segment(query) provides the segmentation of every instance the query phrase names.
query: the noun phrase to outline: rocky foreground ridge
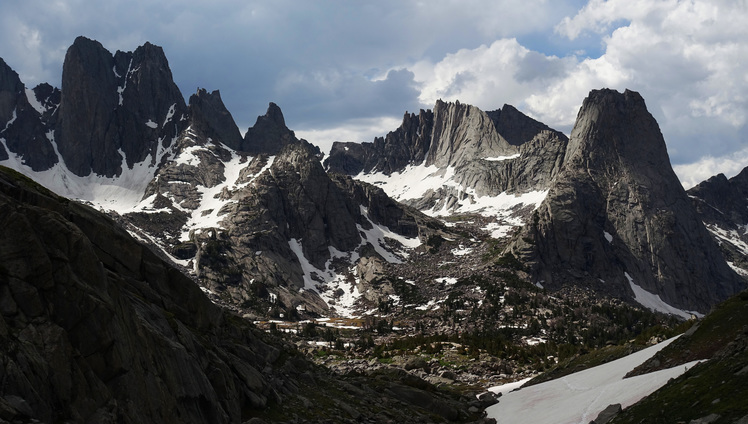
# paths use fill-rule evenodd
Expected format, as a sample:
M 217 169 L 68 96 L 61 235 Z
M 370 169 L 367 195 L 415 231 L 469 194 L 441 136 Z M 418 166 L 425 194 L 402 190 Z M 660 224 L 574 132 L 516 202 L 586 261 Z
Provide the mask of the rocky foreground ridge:
M 671 170 L 662 135 L 640 96 L 635 92 L 593 91 L 582 105 L 571 139 L 507 105 L 489 113 L 467 104 L 437 102 L 433 109 L 405 115 L 401 127 L 370 144 L 336 143 L 322 166 L 320 150 L 298 137 L 286 125 L 280 108 L 273 103 L 243 137 L 217 91 L 198 90 L 185 105 L 161 48 L 148 43 L 132 52 L 109 53 L 97 42 L 79 36 L 65 57 L 62 91 L 44 85 L 26 91 L 17 74 L 1 62 L 0 122 L 7 122 L 0 134 L 0 160 L 60 192 L 111 212 L 127 230 L 155 248 L 198 282 L 214 299 L 259 317 L 359 315 L 391 302 L 401 307 L 408 306 L 394 281 L 409 273 L 408 267 L 441 271 L 441 277 L 408 279 L 422 293 L 434 293 L 434 282 L 485 272 L 487 262 L 472 245 L 484 243 L 520 259 L 528 282 L 554 290 L 571 284 L 679 315 L 702 313 L 746 284 L 729 268 Z M 442 267 L 432 256 L 444 248 L 454 249 L 453 267 Z M 437 308 L 446 298 L 421 298 L 409 308 Z
M 262 416 L 258 422 L 412 422 L 440 421 L 469 422 L 480 419 L 480 410 L 468 410 L 471 399 L 442 390 L 408 373 L 380 372 L 381 378 L 336 377 L 310 363 L 290 343 L 268 335 L 238 316 L 212 303 L 194 283 L 120 228 L 114 221 L 89 207 L 61 198 L 12 170 L 0 166 L 0 221 L 5 229 L 0 235 L 0 377 L 0 422 L 193 423 L 240 423 Z

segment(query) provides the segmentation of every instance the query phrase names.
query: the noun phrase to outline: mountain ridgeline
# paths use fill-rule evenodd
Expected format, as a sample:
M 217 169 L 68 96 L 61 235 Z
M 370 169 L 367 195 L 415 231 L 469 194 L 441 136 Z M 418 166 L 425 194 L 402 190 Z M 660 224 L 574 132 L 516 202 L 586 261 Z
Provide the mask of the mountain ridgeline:
M 745 281 L 730 267 L 704 223 L 709 212 L 694 206 L 672 171 L 663 138 L 643 99 L 633 91 L 594 90 L 583 103 L 570 138 L 527 116 L 509 104 L 489 113 L 467 104 L 438 101 L 432 110 L 405 114 L 400 127 L 370 143 L 335 143 L 323 163 L 320 149 L 296 137 L 274 102 L 243 136 L 217 91 L 198 90 L 187 103 L 174 82 L 163 49 L 148 43 L 131 52 L 109 53 L 100 43 L 79 36 L 65 56 L 61 91 L 45 84 L 27 91 L 17 74 L 0 59 L 0 163 L 46 183 L 60 195 L 87 194 L 85 200 L 110 212 L 128 231 L 181 268 L 214 299 L 258 317 L 301 314 L 354 316 L 403 296 L 396 290 L 399 266 L 439 269 L 439 264 L 429 260 L 429 252 L 438 252 L 441 243 L 499 243 L 502 253 L 517 257 L 528 280 L 553 291 L 573 284 L 659 310 L 706 313 L 712 305 L 745 287 Z M 738 206 L 728 219 L 734 227 L 746 224 Z M 490 268 L 463 266 L 461 274 L 481 273 Z M 744 253 L 734 249 L 730 262 L 740 265 Z M 122 194 L 123 199 L 115 209 L 107 207 L 108 201 Z M 713 188 L 704 184 L 700 195 L 707 200 Z M 414 281 L 423 293 L 433 281 Z M 412 307 L 437 300 L 420 297 Z

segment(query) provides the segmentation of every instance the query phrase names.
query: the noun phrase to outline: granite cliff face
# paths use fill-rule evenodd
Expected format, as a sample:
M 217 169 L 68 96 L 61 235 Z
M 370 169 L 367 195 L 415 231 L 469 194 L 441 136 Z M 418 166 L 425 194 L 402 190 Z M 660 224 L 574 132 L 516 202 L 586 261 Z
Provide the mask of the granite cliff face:
M 0 234 L 0 368 L 0 418 L 3 422 L 190 423 L 242 423 L 263 416 L 271 422 L 313 422 L 382 421 L 383 414 L 396 422 L 419 423 L 434 419 L 434 413 L 444 420 L 463 422 L 480 418 L 461 397 L 440 391 L 424 380 L 405 372 L 385 374 L 387 378 L 336 376 L 311 364 L 289 343 L 266 334 L 244 319 L 212 303 L 197 285 L 128 234 L 108 217 L 93 209 L 55 195 L 19 173 L 0 166 L 0 223 L 7 229 Z
M 600 291 L 647 301 L 641 290 L 657 295 L 666 303 L 681 309 L 705 313 L 715 303 L 738 291 L 745 284 L 726 264 L 671 168 L 662 135 L 639 94 L 631 91 L 622 94 L 612 90 L 597 90 L 590 93 L 581 108 L 567 148 L 561 171 L 555 179 L 545 200 L 537 210 L 532 224 L 525 227 L 513 249 L 535 262 L 538 281 L 546 287 L 555 288 L 572 280 Z
M 438 101 L 433 110 L 421 111 L 418 115 L 406 114 L 400 127 L 383 138 L 376 138 L 373 143 L 334 143 L 325 165 L 330 172 L 357 175 L 365 181 L 386 186 L 390 181 L 415 179 L 409 187 L 420 186 L 417 180 L 428 181 L 426 188 L 387 191 L 397 200 L 431 214 L 453 214 L 476 210 L 472 205 L 481 203 L 480 198 L 494 197 L 506 192 L 516 195 L 545 190 L 559 169 L 566 149 L 567 136 L 528 117 L 509 105 L 495 111 L 485 112 L 471 105 Z
M 92 173 L 109 177 L 121 175 L 123 164 L 130 168 L 150 157 L 151 164 L 157 164 L 160 155 L 173 141 L 185 126 L 184 119 L 187 109 L 182 95 L 174 83 L 166 58 L 161 48 L 148 43 L 131 52 L 118 52 L 113 56 L 98 42 L 79 36 L 68 50 L 64 61 L 62 79 L 62 92 L 56 136 L 59 151 L 67 166 L 75 175 L 84 176 Z
M 20 156 L 22 161 L 35 171 L 42 171 L 48 169 L 58 161 L 52 142 L 53 138 L 51 131 L 60 99 L 60 93 L 47 84 L 41 85 L 32 90 L 26 90 L 17 73 L 10 68 L 4 61 L 0 58 L 0 160 L 5 160 L 9 158 L 9 151 Z
M 517 146 L 532 139 L 540 132 L 549 128 L 541 125 L 527 125 L 529 121 L 536 122 L 525 116 L 512 107 L 505 105 L 507 119 L 501 120 L 501 110 L 486 113 L 472 105 L 444 102 L 439 99 L 432 110 L 421 110 L 418 115 L 405 113 L 400 127 L 383 138 L 376 138 L 373 143 L 334 143 L 329 156 L 324 162 L 329 171 L 354 175 L 363 172 L 367 173 L 380 172 L 388 175 L 394 172 L 401 172 L 406 166 L 421 165 L 442 168 L 459 165 L 482 158 L 508 156 L 518 152 Z M 498 129 L 507 130 L 512 142 L 503 137 Z

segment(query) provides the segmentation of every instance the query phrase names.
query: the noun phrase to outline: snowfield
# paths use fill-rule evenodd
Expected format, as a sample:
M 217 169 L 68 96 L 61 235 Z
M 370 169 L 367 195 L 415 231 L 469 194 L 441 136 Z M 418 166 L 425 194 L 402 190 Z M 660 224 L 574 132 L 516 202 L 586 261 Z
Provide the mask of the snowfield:
M 666 384 L 669 379 L 677 377 L 695 365 L 698 361 L 643 375 L 624 379 L 624 375 L 678 338 L 675 337 L 658 344 L 617 360 L 554 380 L 514 391 L 511 391 L 526 381 L 517 382 L 491 388 L 491 392 L 504 394 L 496 405 L 490 407 L 486 410 L 488 417 L 496 419 L 498 423 L 515 424 L 586 424 L 595 419 L 600 412 L 611 404 L 620 404 L 624 409 Z

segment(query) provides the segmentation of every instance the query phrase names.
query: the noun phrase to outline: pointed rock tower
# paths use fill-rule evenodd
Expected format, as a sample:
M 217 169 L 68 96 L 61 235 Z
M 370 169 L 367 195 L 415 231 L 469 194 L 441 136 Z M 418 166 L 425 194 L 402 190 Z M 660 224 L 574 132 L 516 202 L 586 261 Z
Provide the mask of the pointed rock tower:
M 576 283 L 605 293 L 636 299 L 639 303 L 662 310 L 670 306 L 687 311 L 708 312 L 712 305 L 745 287 L 745 283 L 727 264 L 697 214 L 671 167 L 664 140 L 657 124 L 639 94 L 628 90 L 623 93 L 606 89 L 591 92 L 582 105 L 566 151 L 561 171 L 552 184 L 548 195 L 531 222 L 511 248 L 534 264 L 537 281 L 548 288 L 557 288 L 568 283 Z

